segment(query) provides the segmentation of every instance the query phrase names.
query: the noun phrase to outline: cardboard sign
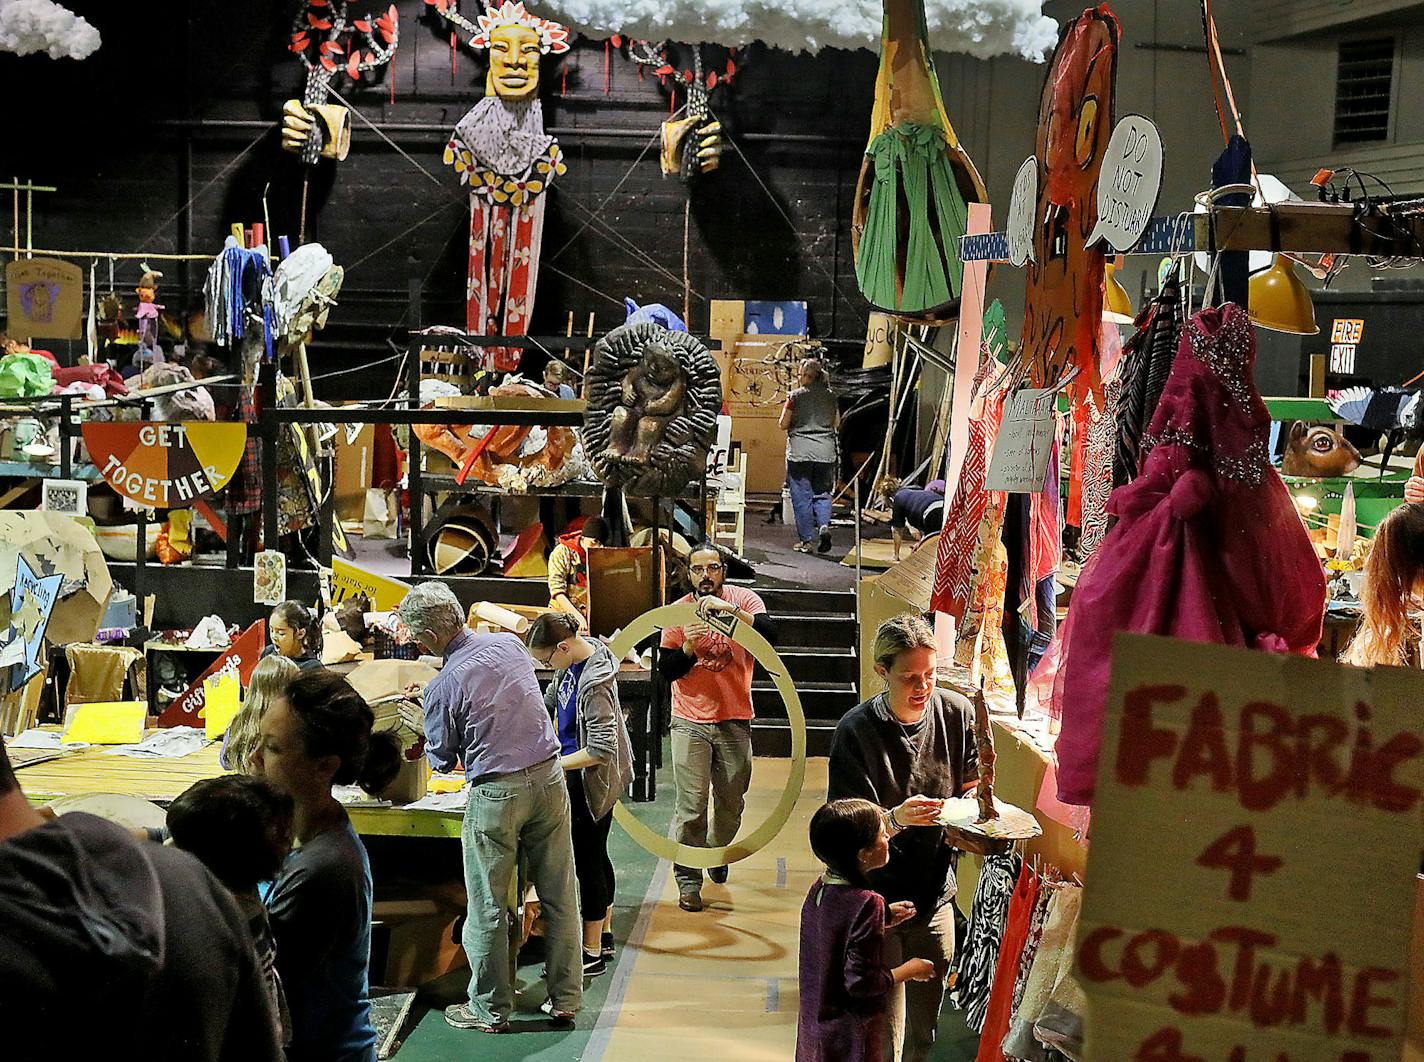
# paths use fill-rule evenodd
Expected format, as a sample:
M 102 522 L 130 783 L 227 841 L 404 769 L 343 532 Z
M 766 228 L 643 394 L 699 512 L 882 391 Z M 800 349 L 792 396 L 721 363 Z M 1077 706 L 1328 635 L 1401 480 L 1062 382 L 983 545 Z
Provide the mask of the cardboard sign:
M 715 480 L 728 470 L 728 462 L 730 454 L 732 427 L 732 419 L 730 415 L 720 414 L 717 419 L 716 441 L 707 454 L 706 477 L 710 480 Z
M 1329 356 L 1329 371 L 1338 374 L 1355 374 L 1357 348 L 1362 339 L 1364 320 L 1355 318 L 1338 318 L 1333 320 L 1331 331 L 1331 346 Z
M 267 642 L 265 620 L 258 620 L 239 634 L 230 647 L 207 667 L 181 696 L 175 699 L 157 719 L 158 727 L 186 726 L 203 727 L 203 715 L 206 699 L 206 680 L 230 670 L 235 672 L 241 685 L 245 688 L 250 682 L 252 673 Z
M 1033 258 L 1033 232 L 1037 199 L 1037 158 L 1031 155 L 1022 164 L 1017 174 L 1013 185 L 1006 231 L 1009 263 L 1021 267 Z
M 993 451 L 986 482 L 986 489 L 996 491 L 1037 493 L 1043 489 L 1055 432 L 1057 394 L 1056 390 L 1024 388 L 1014 393 L 1007 403 Z
M 15 260 L 6 264 L 5 272 L 7 291 L 7 330 L 10 335 L 31 338 L 81 339 L 82 335 L 83 305 L 83 270 L 77 265 L 51 259 L 33 258 Z
M 1086 241 L 1089 246 L 1102 237 L 1117 251 L 1126 252 L 1137 244 L 1151 221 L 1161 188 L 1163 167 L 1163 150 L 1161 138 L 1154 124 L 1144 116 L 1133 114 L 1119 120 L 1108 143 L 1097 187 L 1097 224 Z
M 43 666 L 40 660 L 45 633 L 57 600 L 63 579 L 61 574 L 42 577 L 31 567 L 24 554 L 18 554 L 15 581 L 11 596 L 11 623 L 19 640 L 24 643 L 24 655 L 18 673 L 11 672 L 10 689 L 17 689 L 39 673 Z
M 146 508 L 188 508 L 196 499 L 208 497 L 227 485 L 243 456 L 247 434 L 245 423 L 181 422 L 90 422 L 83 424 L 84 441 L 97 468 L 114 491 Z
M 337 605 L 348 598 L 364 593 L 370 596 L 372 611 L 387 612 L 397 608 L 411 588 L 411 584 L 371 572 L 336 556 L 333 560 L 331 583 L 331 605 Z
M 1424 792 L 1424 745 L 1419 716 L 1424 674 L 1405 668 L 1356 669 L 1294 656 L 1122 634 L 1114 642 L 1112 673 L 1075 970 L 1089 1001 L 1084 1058 L 1090 1062 L 1379 1062 L 1400 1058 L 1409 990 L 1408 954 Z
M 235 669 L 223 669 L 204 681 L 204 706 L 202 712 L 205 737 L 212 740 L 222 737 L 241 708 L 241 683 Z

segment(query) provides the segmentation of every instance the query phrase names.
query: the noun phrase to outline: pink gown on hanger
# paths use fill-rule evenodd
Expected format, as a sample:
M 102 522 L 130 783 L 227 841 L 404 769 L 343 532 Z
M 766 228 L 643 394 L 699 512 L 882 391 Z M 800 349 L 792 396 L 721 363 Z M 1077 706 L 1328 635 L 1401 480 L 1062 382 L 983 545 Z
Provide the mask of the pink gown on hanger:
M 1057 742 L 1059 798 L 1069 804 L 1092 804 L 1114 635 L 1126 631 L 1313 655 L 1321 637 L 1325 600 L 1325 577 L 1302 521 L 1268 455 L 1269 415 L 1254 385 L 1255 334 L 1241 307 L 1229 304 L 1197 312 L 1186 328 L 1169 379 L 1146 435 L 1140 476 L 1112 493 L 1107 510 L 1119 518 L 1082 572 L 1066 620 L 1054 699 L 1063 726 Z

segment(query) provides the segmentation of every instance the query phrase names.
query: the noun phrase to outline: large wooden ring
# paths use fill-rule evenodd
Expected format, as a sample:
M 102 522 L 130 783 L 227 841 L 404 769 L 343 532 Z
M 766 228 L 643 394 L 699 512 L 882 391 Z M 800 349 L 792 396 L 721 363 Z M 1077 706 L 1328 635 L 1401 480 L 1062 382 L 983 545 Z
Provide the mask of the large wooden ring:
M 751 625 L 733 620 L 726 630 L 715 613 L 711 622 L 752 655 L 773 680 L 783 700 L 791 727 L 791 768 L 778 803 L 769 816 L 751 834 L 728 845 L 712 848 L 685 845 L 656 833 L 634 816 L 621 799 L 612 812 L 617 822 L 636 843 L 655 856 L 681 866 L 704 870 L 733 863 L 755 854 L 776 837 L 787 822 L 800 795 L 804 781 L 807 741 L 805 718 L 798 693 L 779 654 Z M 628 624 L 609 646 L 616 659 L 623 660 L 640 642 L 664 629 L 703 621 L 692 602 L 682 602 L 651 609 Z

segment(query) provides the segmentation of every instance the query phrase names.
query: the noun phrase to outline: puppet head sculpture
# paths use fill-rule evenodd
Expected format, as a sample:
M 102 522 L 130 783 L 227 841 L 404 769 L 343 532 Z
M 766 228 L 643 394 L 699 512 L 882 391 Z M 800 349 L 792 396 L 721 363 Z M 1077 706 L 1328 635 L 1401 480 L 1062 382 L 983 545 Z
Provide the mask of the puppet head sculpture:
M 1291 428 L 1282 463 L 1282 474 L 1289 476 L 1316 478 L 1341 477 L 1360 467 L 1362 460 L 1360 453 L 1335 427 L 1326 425 L 1310 425 L 1303 421 L 1296 421 Z
M 653 323 L 624 324 L 597 342 L 588 375 L 588 409 L 585 417 L 584 440 L 595 472 L 604 483 L 640 495 L 675 495 L 705 469 L 706 456 L 715 436 L 722 399 L 719 367 L 703 345 L 684 332 L 674 332 Z
M 426 445 L 446 455 L 460 468 L 456 481 L 462 484 L 471 475 L 482 482 L 515 493 L 561 485 L 584 474 L 588 466 L 577 434 L 572 428 L 464 424 L 460 425 L 413 425 L 416 435 Z M 543 398 L 545 394 L 538 386 L 517 379 L 489 390 L 491 397 Z
M 1087 9 L 1067 25 L 1052 59 L 1042 92 L 1035 150 L 1038 174 L 1032 261 L 1028 265 L 1023 350 L 1035 386 L 1050 386 L 1062 378 L 1070 364 L 1080 367 L 1079 388 L 1085 383 L 1095 392 L 1100 392 L 1097 344 L 1100 335 L 1106 255 L 1102 244 L 1085 245 L 1097 222 L 1097 187 L 1103 158 L 1114 124 L 1114 90 L 1120 26 L 1107 4 Z

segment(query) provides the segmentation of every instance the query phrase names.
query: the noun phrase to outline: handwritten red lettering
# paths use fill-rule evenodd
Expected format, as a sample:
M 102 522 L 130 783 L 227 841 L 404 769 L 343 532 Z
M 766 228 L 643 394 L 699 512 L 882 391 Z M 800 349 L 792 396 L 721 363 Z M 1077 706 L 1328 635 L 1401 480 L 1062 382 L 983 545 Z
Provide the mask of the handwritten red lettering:
M 1122 726 L 1116 765 L 1117 778 L 1123 785 L 1140 786 L 1147 783 L 1153 759 L 1170 757 L 1176 749 L 1177 737 L 1173 730 L 1153 727 L 1152 710 L 1155 703 L 1168 703 L 1179 700 L 1186 694 L 1186 688 L 1179 685 L 1146 685 L 1130 691 L 1124 697 Z
M 1291 729 L 1291 715 L 1285 707 L 1268 702 L 1253 702 L 1242 707 L 1238 780 L 1241 804 L 1249 810 L 1263 811 L 1271 809 L 1289 792 L 1292 770 L 1292 757 L 1285 739 Z M 1258 773 L 1258 754 L 1268 762 L 1268 767 Z
M 1162 930 L 1152 930 L 1135 936 L 1124 951 L 1122 961 L 1122 972 L 1127 983 L 1135 987 L 1140 987 L 1158 979 L 1175 961 L 1179 951 L 1178 939 L 1172 934 Z
M 1361 971 L 1356 977 L 1350 1005 L 1347 1026 L 1350 1032 L 1359 1038 L 1390 1038 L 1396 1031 L 1390 1027 L 1370 1024 L 1370 1009 L 1375 1008 L 1395 1008 L 1395 1000 L 1371 994 L 1375 985 L 1393 983 L 1400 979 L 1399 972 L 1380 968 L 1368 968 Z
M 1243 825 L 1231 829 L 1206 848 L 1196 860 L 1197 864 L 1204 867 L 1231 871 L 1227 894 L 1231 899 L 1242 902 L 1249 901 L 1253 874 L 1272 874 L 1283 865 L 1281 857 L 1257 854 L 1255 831 L 1251 827 Z
M 1141 1044 L 1133 1057 L 1133 1062 L 1205 1062 L 1200 1056 L 1188 1055 L 1183 1052 L 1183 1037 L 1180 1029 L 1166 1026 L 1156 1032 Z
M 1103 926 L 1092 931 L 1082 942 L 1080 946 L 1078 960 L 1080 971 L 1087 979 L 1096 982 L 1110 982 L 1122 977 L 1120 971 L 1109 969 L 1101 951 L 1106 944 L 1123 936 L 1123 931 L 1112 926 Z
M 1209 692 L 1204 694 L 1192 713 L 1188 729 L 1173 767 L 1172 784 L 1175 789 L 1187 789 L 1196 775 L 1201 774 L 1209 778 L 1213 791 L 1222 792 L 1230 791 L 1233 781 L 1230 755 L 1228 751 L 1220 706 L 1216 696 Z

